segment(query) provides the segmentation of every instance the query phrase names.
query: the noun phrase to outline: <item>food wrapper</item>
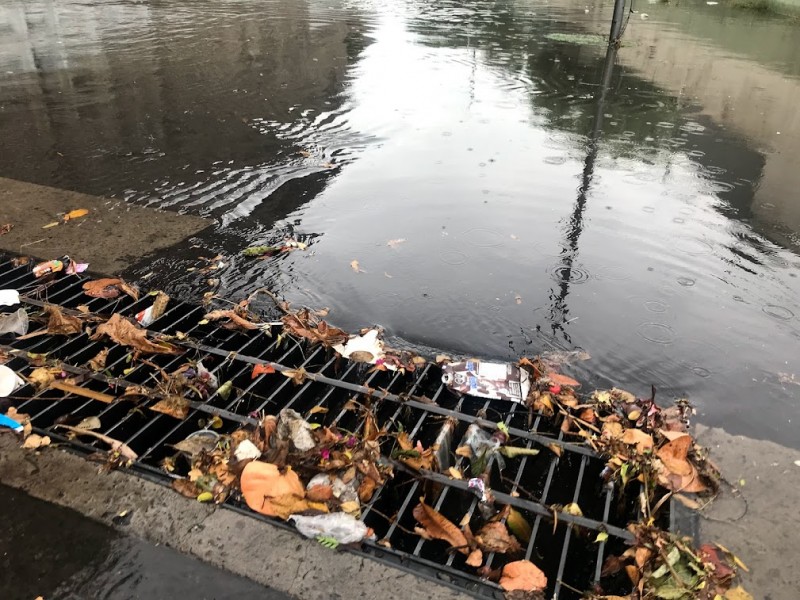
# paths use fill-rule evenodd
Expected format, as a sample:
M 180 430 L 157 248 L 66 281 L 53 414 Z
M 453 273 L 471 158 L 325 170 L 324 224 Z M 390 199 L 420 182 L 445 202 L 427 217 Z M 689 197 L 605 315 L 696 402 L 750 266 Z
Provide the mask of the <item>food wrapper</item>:
M 529 393 L 531 384 L 528 372 L 512 364 L 487 362 L 476 359 L 470 359 L 465 361 L 447 364 L 443 368 L 442 380 L 450 389 L 456 392 L 482 398 L 511 401 L 521 403 L 525 401 Z

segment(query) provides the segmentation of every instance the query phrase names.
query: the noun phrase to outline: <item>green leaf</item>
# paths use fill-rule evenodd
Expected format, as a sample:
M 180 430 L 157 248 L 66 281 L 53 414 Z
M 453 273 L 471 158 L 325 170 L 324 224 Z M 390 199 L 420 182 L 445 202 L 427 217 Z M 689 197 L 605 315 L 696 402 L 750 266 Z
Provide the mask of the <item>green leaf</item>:
M 692 597 L 692 593 L 684 588 L 677 587 L 670 584 L 669 584 L 658 587 L 655 591 L 655 595 L 663 600 L 687 600 Z
M 509 430 L 507 426 L 504 422 L 498 422 L 497 425 L 498 430 L 505 434 L 507 437 L 509 434 Z
M 530 525 L 523 515 L 515 509 L 511 507 L 506 523 L 508 528 L 514 536 L 524 543 L 528 543 L 532 534 L 532 530 Z

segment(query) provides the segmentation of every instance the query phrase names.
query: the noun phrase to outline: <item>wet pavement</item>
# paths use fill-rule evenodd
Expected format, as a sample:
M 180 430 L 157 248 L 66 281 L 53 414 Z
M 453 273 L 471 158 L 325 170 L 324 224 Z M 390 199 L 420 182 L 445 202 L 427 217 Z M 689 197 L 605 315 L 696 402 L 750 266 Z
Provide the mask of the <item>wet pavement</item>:
M 3 508 L 5 525 L 0 531 L 0 586 L 5 600 L 31 600 L 40 596 L 49 600 L 92 600 L 101 598 L 111 600 L 186 598 L 210 600 L 261 598 L 268 600 L 289 600 L 289 596 L 200 562 L 163 546 L 156 546 L 123 534 L 71 510 L 29 496 L 23 492 L 0 484 L 0 504 Z M 120 519 L 120 526 L 124 528 L 124 519 Z
M 643 393 L 654 383 L 662 397 L 690 395 L 703 423 L 797 448 L 800 317 L 798 294 L 800 210 L 795 191 L 800 178 L 792 164 L 800 145 L 800 124 L 794 108 L 800 85 L 800 27 L 792 20 L 698 2 L 637 5 L 618 53 L 606 54 L 603 40 L 612 6 L 577 2 L 430 2 L 374 3 L 367 1 L 153 2 L 1 0 L 0 7 L 0 134 L 6 143 L 0 157 L 0 176 L 212 218 L 216 225 L 184 243 L 144 258 L 128 272 L 176 294 L 199 296 L 210 289 L 235 297 L 267 284 L 294 302 L 331 307 L 330 320 L 348 329 L 379 323 L 391 337 L 413 346 L 508 359 L 555 348 L 583 348 L 594 357 L 572 371 L 596 385 L 616 384 Z M 237 256 L 247 246 L 273 242 L 290 233 L 304 237 L 310 249 L 262 261 Z M 229 256 L 213 288 L 193 268 L 199 256 Z

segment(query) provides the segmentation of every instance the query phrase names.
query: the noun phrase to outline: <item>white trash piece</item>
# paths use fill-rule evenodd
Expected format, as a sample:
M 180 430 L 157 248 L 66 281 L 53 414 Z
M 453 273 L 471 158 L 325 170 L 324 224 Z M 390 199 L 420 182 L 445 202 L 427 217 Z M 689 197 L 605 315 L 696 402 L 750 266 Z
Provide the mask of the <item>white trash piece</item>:
M 470 359 L 460 362 L 447 364 L 443 368 L 442 381 L 455 392 L 488 399 L 504 400 L 522 403 L 527 399 L 531 384 L 528 371 L 511 364 L 486 362 L 476 359 Z
M 7 397 L 20 387 L 21 387 L 26 383 L 11 369 L 4 365 L 0 365 L 0 397 Z
M 379 330 L 373 328 L 363 335 L 351 337 L 345 344 L 340 344 L 333 346 L 333 349 L 344 357 L 359 362 L 374 364 L 385 355 L 384 349 L 382 340 L 378 340 Z
M 236 448 L 234 455 L 237 461 L 241 462 L 241 461 L 250 459 L 254 460 L 259 458 L 262 453 L 254 443 L 247 439 L 240 442 Z
M 12 306 L 20 303 L 19 292 L 16 290 L 8 289 L 0 290 L 0 306 Z
M 340 544 L 350 544 L 359 542 L 368 536 L 368 529 L 365 524 L 346 513 L 338 512 L 314 516 L 308 516 L 294 515 L 289 517 L 289 521 L 294 521 L 296 527 L 300 533 L 309 538 L 325 537 L 334 539 Z

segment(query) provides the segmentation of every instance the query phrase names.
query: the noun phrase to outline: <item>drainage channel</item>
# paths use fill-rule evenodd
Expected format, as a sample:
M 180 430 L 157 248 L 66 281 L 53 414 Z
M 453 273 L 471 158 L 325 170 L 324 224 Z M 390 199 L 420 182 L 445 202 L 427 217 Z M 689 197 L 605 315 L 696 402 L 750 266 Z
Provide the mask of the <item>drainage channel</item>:
M 10 401 L 19 411 L 30 415 L 34 429 L 86 455 L 102 450 L 102 445 L 67 439 L 55 425 L 66 417 L 99 416 L 103 428 L 97 431 L 128 444 L 139 456 L 130 471 L 165 485 L 184 472 L 167 473 L 162 462 L 175 454 L 173 446 L 218 417 L 223 421 L 219 433 L 229 433 L 246 424 L 256 425 L 263 414 L 274 414 L 291 407 L 314 423 L 359 433 L 365 422 L 345 405 L 354 397 L 373 404 L 378 426 L 391 432 L 404 431 L 428 448 L 448 434 L 457 448 L 472 423 L 491 431 L 504 422 L 515 446 L 540 449 L 539 455 L 507 459 L 503 470 L 492 467 L 490 485 L 497 504 L 513 506 L 531 525 L 531 534 L 523 553 L 548 576 L 547 598 L 578 598 L 599 581 L 605 556 L 622 553 L 632 536 L 624 527 L 636 516 L 636 489 L 631 485 L 624 496 L 600 478 L 605 462 L 587 447 L 565 439 L 558 420 L 528 411 L 518 404 L 456 395 L 442 384 L 440 368 L 429 364 L 413 373 L 370 371 L 368 366 L 343 360 L 330 349 L 310 345 L 278 331 L 237 332 L 204 321 L 204 307 L 172 299 L 163 315 L 148 328 L 153 335 L 179 335 L 182 355 L 155 355 L 133 366 L 128 349 L 109 341 L 91 340 L 85 333 L 69 337 L 44 335 L 22 340 L 0 335 L 0 349 L 8 355 L 7 366 L 25 376 L 33 370 L 37 354 L 60 360 L 68 372 L 81 377 L 83 388 L 120 397 L 126 387 L 157 384 L 161 370 L 171 372 L 190 360 L 200 361 L 221 381 L 231 381 L 235 392 L 226 398 L 215 392 L 205 402 L 192 402 L 189 416 L 182 420 L 146 409 L 158 400 L 152 399 L 133 408 L 128 401 L 104 402 L 50 388 L 37 392 L 30 384 L 16 391 Z M 479 498 L 466 482 L 430 471 L 415 472 L 396 462 L 394 478 L 387 481 L 362 508 L 361 520 L 374 530 L 380 543 L 367 541 L 354 551 L 478 597 L 504 597 L 500 586 L 481 578 L 460 553 L 448 551 L 447 543 L 412 535 L 416 523 L 412 511 L 420 496 L 454 523 L 479 510 Z M 64 311 L 87 310 L 106 317 L 116 313 L 129 317 L 150 306 L 153 297 L 101 299 L 87 297 L 81 288 L 87 279 L 75 275 L 38 280 L 29 267 L 9 258 L 0 264 L 0 289 L 18 289 L 32 318 L 41 312 L 45 303 L 59 305 Z M 255 364 L 271 364 L 278 372 L 302 367 L 308 375 L 298 387 L 288 377 L 250 376 Z M 283 522 L 251 512 L 235 493 L 222 506 L 291 529 Z M 106 368 L 98 374 L 88 368 L 88 361 L 107 348 Z M 494 553 L 485 560 L 489 569 L 498 569 L 514 557 Z M 554 520 L 552 507 L 578 503 L 583 515 L 560 513 Z M 381 454 L 391 456 L 394 438 L 384 438 Z M 450 452 L 448 466 L 463 467 L 465 459 Z M 599 532 L 609 534 L 604 541 L 596 542 Z M 629 592 L 621 580 L 618 593 Z M 562 449 L 558 454 L 549 448 L 554 444 Z

